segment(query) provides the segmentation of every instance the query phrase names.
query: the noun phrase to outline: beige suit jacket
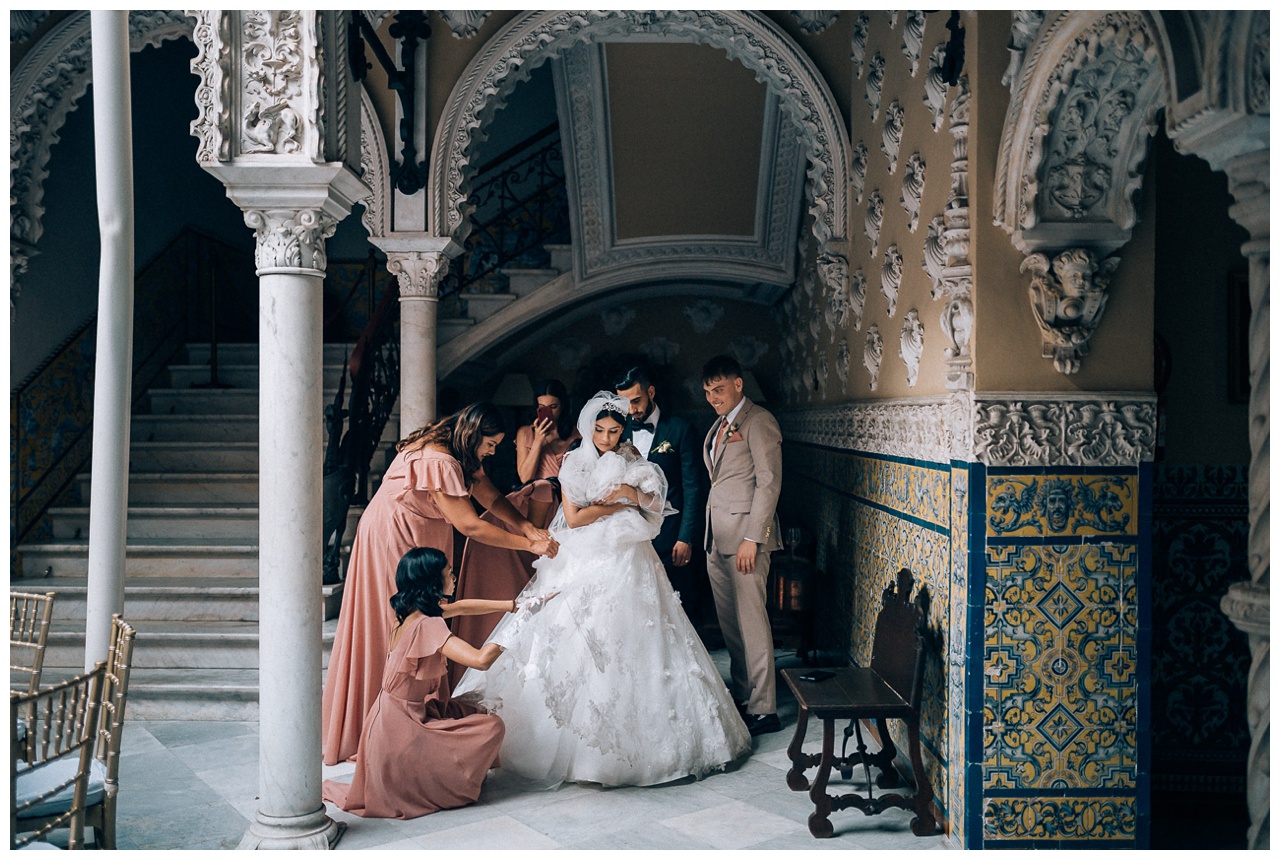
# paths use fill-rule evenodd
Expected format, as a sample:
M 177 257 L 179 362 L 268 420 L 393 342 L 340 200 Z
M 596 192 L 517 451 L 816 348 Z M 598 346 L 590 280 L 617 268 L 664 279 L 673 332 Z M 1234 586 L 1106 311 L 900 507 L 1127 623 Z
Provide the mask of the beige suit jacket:
M 704 440 L 703 457 L 712 481 L 707 504 L 705 549 L 710 552 L 714 541 L 720 553 L 734 553 L 745 538 L 757 542 L 765 552 L 781 549 L 781 544 L 776 509 L 781 487 L 781 432 L 774 415 L 745 397 L 742 407 L 734 423 L 718 444 L 714 461 L 711 454 L 712 438 L 720 422 L 719 418 Z

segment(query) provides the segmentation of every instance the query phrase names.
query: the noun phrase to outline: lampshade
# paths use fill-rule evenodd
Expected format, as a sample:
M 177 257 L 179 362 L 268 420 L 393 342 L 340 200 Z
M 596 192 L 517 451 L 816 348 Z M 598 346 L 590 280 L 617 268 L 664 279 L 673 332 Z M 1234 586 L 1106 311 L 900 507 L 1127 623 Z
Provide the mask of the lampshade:
M 493 403 L 500 406 L 528 406 L 534 402 L 533 386 L 527 373 L 508 373 L 503 377 L 491 397 Z
M 754 402 L 763 404 L 766 400 L 765 396 L 756 379 L 752 371 L 747 370 L 742 372 L 743 386 L 743 392 L 745 396 Z

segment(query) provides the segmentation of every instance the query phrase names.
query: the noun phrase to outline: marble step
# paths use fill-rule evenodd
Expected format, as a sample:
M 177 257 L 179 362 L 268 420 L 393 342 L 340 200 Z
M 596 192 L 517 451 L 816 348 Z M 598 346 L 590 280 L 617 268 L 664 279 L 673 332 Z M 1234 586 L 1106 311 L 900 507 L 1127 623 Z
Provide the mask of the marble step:
M 257 622 L 177 622 L 147 621 L 136 623 L 129 619 L 137 631 L 132 666 L 136 669 L 256 669 L 259 665 L 259 635 Z M 84 624 L 73 621 L 51 623 L 45 659 L 46 671 L 73 669 L 84 662 Z M 332 644 L 338 620 L 334 619 L 323 623 L 322 640 L 326 655 Z
M 207 621 L 256 622 L 259 618 L 259 584 L 257 577 L 149 577 L 126 580 L 124 614 L 135 626 L 152 621 Z M 59 621 L 85 621 L 87 601 L 87 576 L 71 578 L 10 581 L 10 591 L 44 593 L 53 590 L 57 595 L 54 605 L 54 618 Z M 325 610 L 325 618 L 336 617 L 344 584 L 321 585 L 321 597 Z
M 260 377 L 260 367 L 256 362 L 251 364 L 225 364 L 220 360 L 218 371 L 218 383 L 229 388 L 197 388 L 193 390 L 212 392 L 245 388 L 254 389 L 258 388 Z M 207 384 L 210 380 L 210 367 L 206 364 L 170 364 L 167 369 L 169 376 L 169 388 L 185 391 L 193 386 Z M 326 389 L 337 389 L 345 367 L 339 363 L 323 365 L 323 383 Z M 154 394 L 157 389 L 152 389 L 149 393 Z
M 573 246 L 569 244 L 544 244 L 543 248 L 550 254 L 550 267 L 555 270 L 558 274 L 572 269 L 572 258 Z
M 235 414 L 258 413 L 260 393 L 256 378 L 252 385 L 205 389 L 176 386 L 169 388 L 152 388 L 147 392 L 148 408 L 143 414 L 215 414 L 222 413 Z M 332 403 L 337 392 L 337 384 L 330 385 L 327 380 L 322 395 L 322 403 L 327 406 Z M 343 407 L 350 408 L 350 386 L 344 394 Z
M 128 499 L 131 505 L 169 504 L 174 505 L 221 505 L 256 504 L 259 497 L 259 476 L 256 469 L 251 472 L 178 472 L 174 471 L 152 472 L 131 471 L 129 476 Z M 76 475 L 80 500 L 85 501 L 90 499 L 91 472 Z
M 437 322 L 437 331 L 439 342 L 442 344 L 460 335 L 476 324 L 476 320 L 468 317 L 461 318 L 440 318 Z
M 257 472 L 259 465 L 259 449 L 256 438 L 252 441 L 225 442 L 213 447 L 207 443 L 184 441 L 132 442 L 130 448 L 130 473 L 165 472 L 234 473 Z
M 188 538 L 169 540 L 129 540 L 126 545 L 125 570 L 126 579 L 137 577 L 216 577 L 237 578 L 258 576 L 258 544 L 256 533 L 251 540 L 236 543 L 223 540 L 195 540 Z M 87 573 L 88 541 L 82 539 L 68 541 L 50 540 L 19 545 L 16 549 L 19 581 L 32 584 L 26 590 L 45 591 L 51 588 L 50 584 L 63 579 L 84 578 Z
M 218 357 L 220 372 L 224 366 L 235 365 L 257 365 L 260 361 L 260 351 L 258 343 L 218 343 Z M 354 348 L 354 343 L 325 343 L 323 347 L 322 360 L 325 365 L 341 365 Z M 210 347 L 207 342 L 197 343 L 192 342 L 185 345 L 186 363 L 193 365 L 209 365 Z
M 503 268 L 501 273 L 508 277 L 508 292 L 517 297 L 522 297 L 526 296 L 570 268 L 571 263 L 563 269 L 550 268 L 542 269 L 529 269 Z
M 198 506 L 158 505 L 131 505 L 126 512 L 126 534 L 129 541 L 154 539 L 211 541 L 220 540 L 238 544 L 257 543 L 259 524 L 259 513 L 257 505 Z M 89 507 L 51 507 L 48 512 L 54 539 L 86 539 L 89 532 Z M 353 507 L 348 512 L 347 526 L 344 536 L 348 543 L 353 536 L 362 508 Z
M 130 420 L 131 442 L 179 441 L 196 442 L 256 442 L 258 438 L 259 415 L 255 412 L 243 414 L 132 415 Z M 322 421 L 322 416 L 317 416 L 316 421 Z
M 458 297 L 466 302 L 468 317 L 478 322 L 488 318 L 519 299 L 519 296 L 511 293 L 477 293 L 463 292 L 458 294 Z

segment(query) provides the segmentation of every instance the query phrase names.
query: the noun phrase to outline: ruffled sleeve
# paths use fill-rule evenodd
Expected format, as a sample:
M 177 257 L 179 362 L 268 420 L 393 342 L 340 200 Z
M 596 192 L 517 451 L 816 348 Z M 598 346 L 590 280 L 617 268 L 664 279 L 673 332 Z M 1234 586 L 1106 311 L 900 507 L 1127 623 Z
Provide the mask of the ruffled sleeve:
M 464 497 L 469 495 L 461 467 L 457 460 L 450 456 L 424 448 L 407 454 L 404 459 L 406 472 L 403 485 L 395 497 L 397 501 L 402 501 L 409 491 L 436 491 L 445 495 Z
M 428 680 L 440 676 L 445 660 L 440 650 L 452 634 L 443 618 L 429 616 L 420 618 L 413 629 L 404 634 L 409 638 L 401 652 L 401 661 L 396 670 L 398 674 L 409 675 L 418 680 Z

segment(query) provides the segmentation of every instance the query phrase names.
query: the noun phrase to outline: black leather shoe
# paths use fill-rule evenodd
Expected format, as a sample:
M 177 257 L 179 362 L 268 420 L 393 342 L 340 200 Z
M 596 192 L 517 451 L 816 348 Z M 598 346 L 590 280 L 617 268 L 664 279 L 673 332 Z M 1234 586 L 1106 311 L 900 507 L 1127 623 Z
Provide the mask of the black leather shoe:
M 742 702 L 735 701 L 734 705 L 738 713 L 745 721 L 749 716 L 747 711 L 748 703 L 744 701 Z
M 782 727 L 781 723 L 776 713 L 769 714 L 749 714 L 744 716 L 744 720 L 749 730 L 750 735 L 754 736 L 781 731 Z

